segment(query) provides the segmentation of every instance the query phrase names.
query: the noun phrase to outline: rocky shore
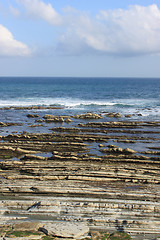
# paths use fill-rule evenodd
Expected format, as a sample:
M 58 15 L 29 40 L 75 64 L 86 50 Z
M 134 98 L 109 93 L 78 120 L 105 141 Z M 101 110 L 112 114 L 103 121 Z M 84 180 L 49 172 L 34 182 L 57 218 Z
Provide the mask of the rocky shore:
M 25 122 L 0 122 L 1 133 L 0 142 L 0 235 L 5 239 L 56 239 L 106 239 L 110 240 L 119 239 L 134 239 L 138 240 L 145 239 L 151 240 L 160 238 L 160 122 L 148 122 L 132 120 L 132 116 L 127 115 L 122 121 L 120 113 L 108 113 L 104 114 L 90 113 L 78 114 L 74 116 L 46 114 L 39 112 L 40 108 L 16 108 L 12 107 L 4 110 L 26 111 Z M 33 131 L 19 131 L 26 123 Z M 36 129 L 49 129 L 45 132 Z M 50 111 L 54 110 L 53 106 Z

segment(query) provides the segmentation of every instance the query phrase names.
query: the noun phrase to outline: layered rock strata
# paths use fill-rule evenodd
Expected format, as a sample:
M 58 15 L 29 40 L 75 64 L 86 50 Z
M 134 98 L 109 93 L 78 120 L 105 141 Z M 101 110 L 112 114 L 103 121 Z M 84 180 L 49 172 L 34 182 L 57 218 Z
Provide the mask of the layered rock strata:
M 84 223 L 88 226 L 90 230 L 101 230 L 111 232 L 118 231 L 129 232 L 134 239 L 145 239 L 152 239 L 160 236 L 160 164 L 159 149 L 158 145 L 160 141 L 159 134 L 160 122 L 104 122 L 101 118 L 97 118 L 103 122 L 93 122 L 81 123 L 72 127 L 53 127 L 50 133 L 34 133 L 10 134 L 5 136 L 1 136 L 0 149 L 0 176 L 1 216 L 0 223 L 5 224 L 13 222 L 31 220 L 49 223 L 58 222 L 77 222 Z M 139 149 L 139 145 L 143 141 L 147 145 L 149 141 L 155 144 L 152 148 L 151 145 L 148 153 L 146 149 Z M 48 119 L 54 119 L 50 115 Z M 116 145 L 112 144 L 116 141 Z

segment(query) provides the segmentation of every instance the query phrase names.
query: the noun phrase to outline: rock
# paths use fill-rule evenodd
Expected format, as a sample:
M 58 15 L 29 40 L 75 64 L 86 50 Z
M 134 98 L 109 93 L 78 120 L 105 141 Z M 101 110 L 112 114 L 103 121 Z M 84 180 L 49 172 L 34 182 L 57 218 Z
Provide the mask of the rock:
M 126 114 L 125 117 L 127 118 L 131 118 L 132 115 L 130 114 Z
M 109 113 L 105 115 L 108 117 L 114 117 L 114 113 Z
M 35 120 L 35 122 L 40 122 L 41 123 L 45 121 L 41 119 L 37 119 L 39 120 Z
M 41 117 L 37 114 L 28 114 L 27 117 L 30 118 L 36 118 Z
M 2 127 L 6 126 L 6 124 L 2 122 L 0 122 L 0 126 Z
M 53 119 L 57 116 L 47 114 L 42 117 L 45 119 Z
M 112 117 L 115 118 L 121 118 L 122 117 L 120 113 L 109 113 L 107 114 L 106 115 L 106 116 L 112 118 Z
M 128 154 L 135 154 L 136 152 L 137 151 L 127 148 L 123 150 L 123 153 Z
M 53 222 L 55 223 L 51 223 L 45 224 L 43 228 L 41 229 L 45 234 L 54 236 L 58 237 L 71 238 L 75 239 L 80 237 L 88 233 L 89 231 L 89 227 L 81 223 L 69 222 Z
M 21 223 L 17 223 L 12 226 L 12 228 L 16 231 L 38 231 L 39 228 L 43 227 L 43 224 L 42 224 L 38 222 L 23 222 Z
M 124 149 L 118 147 L 114 145 L 108 145 L 108 147 L 107 145 L 108 149 L 101 149 L 100 151 L 104 153 L 108 153 L 123 154 L 134 154 L 137 152 L 133 150 L 128 148 Z
M 22 149 L 18 147 L 15 149 L 15 152 L 18 154 L 33 154 L 38 152 L 34 151 Z
M 59 122 L 61 123 L 65 121 L 64 120 L 62 117 L 54 117 L 56 118 L 46 119 L 45 122 L 47 123 L 49 123 L 56 122 L 54 123 Z
M 112 234 L 111 234 L 108 239 L 109 240 L 115 240 L 113 239 L 121 240 L 125 239 L 126 240 L 132 240 L 131 236 L 129 234 L 122 232 L 117 232 Z
M 45 160 L 46 158 L 42 156 L 40 156 L 29 154 L 25 154 L 25 155 L 22 159 L 21 157 L 21 161 L 29 159 L 38 160 Z
M 111 148 L 117 148 L 117 146 L 115 145 L 109 145 L 106 147 Z
M 93 240 L 97 240 L 102 238 L 102 237 L 100 233 L 101 232 L 96 231 L 92 231 L 90 232 L 91 238 Z
M 79 119 L 100 119 L 104 118 L 100 115 L 93 113 L 87 113 L 85 114 L 80 114 L 75 116 L 74 118 Z
M 40 127 L 45 125 L 42 124 L 32 124 L 34 125 L 30 125 L 28 126 L 33 128 L 36 127 Z
M 121 148 L 117 148 L 117 150 L 115 150 L 119 153 L 122 153 L 123 151 L 123 149 Z
M 68 123 L 73 122 L 70 118 L 66 118 L 65 122 Z
M 68 117 L 66 116 L 58 116 L 50 115 L 46 114 L 43 118 L 44 118 L 46 123 L 50 123 L 54 122 L 55 123 L 62 123 L 64 122 L 69 123 L 73 121 Z M 65 118 L 67 119 L 64 119 Z
M 116 118 L 121 118 L 123 116 L 119 113 L 117 113 L 113 116 Z
M 15 149 L 9 146 L 0 146 L 0 150 L 13 151 L 15 151 Z
M 100 149 L 102 147 L 107 147 L 105 145 L 101 144 L 99 144 Z
M 8 122 L 6 123 L 0 122 L 0 127 L 4 127 L 13 126 L 21 126 L 25 123 L 14 123 Z

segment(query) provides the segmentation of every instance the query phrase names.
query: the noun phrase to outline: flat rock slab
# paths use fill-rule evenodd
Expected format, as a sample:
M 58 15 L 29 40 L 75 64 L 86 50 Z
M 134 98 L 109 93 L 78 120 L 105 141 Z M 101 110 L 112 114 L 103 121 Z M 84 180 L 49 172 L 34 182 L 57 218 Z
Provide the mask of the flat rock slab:
M 39 228 L 43 227 L 43 224 L 38 222 L 24 222 L 20 223 L 17 223 L 12 226 L 12 228 L 16 231 L 38 231 Z
M 45 224 L 43 228 L 42 227 L 42 231 L 48 235 L 57 236 L 55 237 L 70 238 L 74 238 L 72 239 L 78 238 L 84 235 L 89 232 L 89 227 L 81 223 L 69 222 L 59 222 L 55 223 L 51 223 Z

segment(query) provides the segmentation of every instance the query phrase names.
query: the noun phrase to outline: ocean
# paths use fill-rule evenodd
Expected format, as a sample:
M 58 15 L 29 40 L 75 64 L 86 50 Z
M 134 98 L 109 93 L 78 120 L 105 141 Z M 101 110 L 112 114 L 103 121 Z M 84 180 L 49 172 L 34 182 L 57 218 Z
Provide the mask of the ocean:
M 127 114 L 132 114 L 131 120 L 138 120 L 159 121 L 160 117 L 160 79 L 144 78 L 73 78 L 39 77 L 0 77 L 0 108 L 15 106 L 56 106 L 62 108 L 61 110 L 54 110 L 54 114 L 60 115 L 61 114 L 74 114 L 86 112 L 96 112 L 102 114 L 108 112 L 118 112 L 122 114 L 122 117 Z M 5 113 L 3 111 L 3 117 L 1 113 L 1 117 L 4 120 Z M 12 116 L 14 119 L 14 111 Z

